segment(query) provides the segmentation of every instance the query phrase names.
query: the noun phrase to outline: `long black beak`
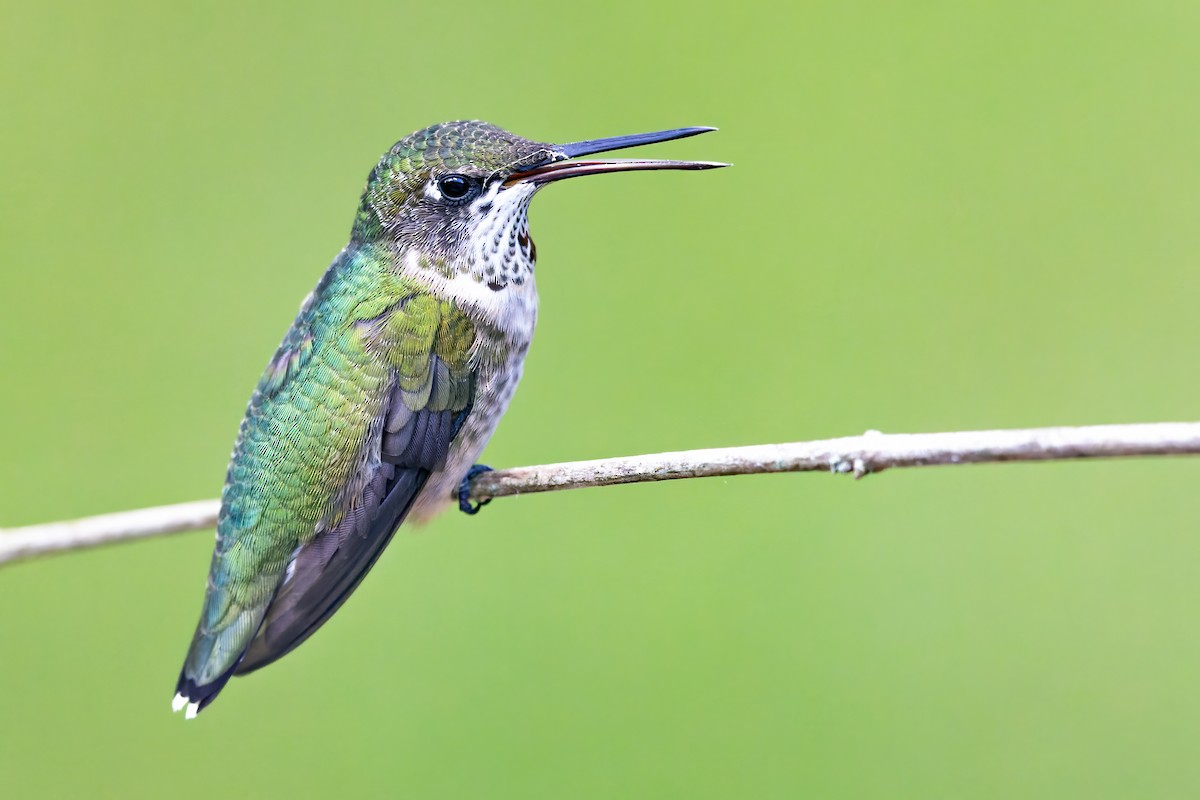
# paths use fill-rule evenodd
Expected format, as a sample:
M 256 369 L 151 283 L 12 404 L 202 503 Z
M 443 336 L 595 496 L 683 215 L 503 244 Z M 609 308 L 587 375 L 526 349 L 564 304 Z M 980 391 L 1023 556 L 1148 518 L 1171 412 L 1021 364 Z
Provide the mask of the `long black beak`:
M 712 127 L 690 127 L 650 133 L 636 134 L 584 141 L 552 146 L 554 156 L 550 162 L 513 174 L 505 181 L 505 185 L 526 182 L 540 185 L 570 177 L 612 172 L 667 169 L 690 170 L 712 169 L 728 166 L 724 162 L 623 159 L 576 161 L 567 161 L 576 157 L 688 137 L 717 130 Z

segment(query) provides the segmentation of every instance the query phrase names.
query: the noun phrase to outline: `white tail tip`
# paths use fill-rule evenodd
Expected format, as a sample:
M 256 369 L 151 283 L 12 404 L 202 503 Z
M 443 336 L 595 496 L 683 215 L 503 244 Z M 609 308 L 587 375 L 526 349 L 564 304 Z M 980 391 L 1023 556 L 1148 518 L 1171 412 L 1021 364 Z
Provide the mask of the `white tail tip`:
M 180 694 L 176 694 L 172 703 L 172 708 L 173 712 L 177 712 L 186 708 L 185 718 L 190 720 L 196 717 L 199 710 L 199 702 L 189 702 L 188 698 Z

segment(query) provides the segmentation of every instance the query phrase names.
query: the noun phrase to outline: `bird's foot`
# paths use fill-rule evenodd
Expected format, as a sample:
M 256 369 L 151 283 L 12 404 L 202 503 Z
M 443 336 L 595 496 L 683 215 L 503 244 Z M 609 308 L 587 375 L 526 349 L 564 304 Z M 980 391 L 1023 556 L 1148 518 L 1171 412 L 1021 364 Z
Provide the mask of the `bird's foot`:
M 480 501 L 473 506 L 470 499 L 470 482 L 476 476 L 486 472 L 493 471 L 491 467 L 483 464 L 476 464 L 469 469 L 459 486 L 458 495 L 459 507 L 462 512 L 473 516 L 485 505 L 491 502 L 491 498 Z

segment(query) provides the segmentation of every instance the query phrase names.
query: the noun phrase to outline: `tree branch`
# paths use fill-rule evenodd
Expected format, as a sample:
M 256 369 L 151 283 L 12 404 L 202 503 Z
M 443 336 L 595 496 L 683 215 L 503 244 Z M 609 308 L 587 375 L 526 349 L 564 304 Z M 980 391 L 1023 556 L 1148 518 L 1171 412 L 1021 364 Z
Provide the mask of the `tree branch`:
M 765 473 L 813 471 L 852 474 L 857 478 L 892 468 L 977 463 L 1200 454 L 1200 423 L 1156 423 L 922 434 L 884 434 L 874 431 L 858 436 L 807 442 L 698 450 L 514 468 L 480 474 L 470 484 L 474 500 L 585 487 L 688 478 Z M 108 543 L 214 527 L 219 504 L 217 500 L 205 500 L 0 531 L 0 564 Z

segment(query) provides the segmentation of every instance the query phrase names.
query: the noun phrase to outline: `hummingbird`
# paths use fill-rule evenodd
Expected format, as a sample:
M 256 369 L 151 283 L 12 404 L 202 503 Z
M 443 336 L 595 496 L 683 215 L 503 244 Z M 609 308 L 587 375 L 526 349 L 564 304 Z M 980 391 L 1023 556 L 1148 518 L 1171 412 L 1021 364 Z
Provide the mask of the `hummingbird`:
M 363 579 L 404 520 L 426 520 L 455 500 L 469 514 L 480 509 L 469 501 L 469 478 L 488 467 L 475 464 L 514 395 L 536 323 L 535 246 L 529 235 L 527 213 L 532 197 L 543 187 L 566 178 L 636 170 L 703 170 L 727 165 L 713 162 L 627 159 L 576 160 L 583 156 L 696 135 L 716 129 L 694 127 L 560 144 L 533 142 L 481 121 L 458 121 L 430 126 L 398 141 L 369 173 L 348 241 L 308 296 L 253 391 L 228 466 L 201 615 L 179 678 L 172 708 L 190 719 L 209 705 L 234 675 L 244 675 L 270 664 L 300 645 L 333 615 Z

